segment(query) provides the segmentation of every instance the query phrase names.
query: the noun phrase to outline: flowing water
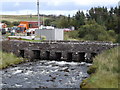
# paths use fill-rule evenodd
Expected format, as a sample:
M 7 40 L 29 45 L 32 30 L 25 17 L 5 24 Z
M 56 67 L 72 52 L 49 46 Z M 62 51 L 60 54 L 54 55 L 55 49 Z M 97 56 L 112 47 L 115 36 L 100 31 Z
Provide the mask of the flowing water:
M 89 75 L 87 74 L 87 70 L 89 65 L 86 63 L 71 62 L 59 61 L 53 61 L 41 60 L 43 61 L 31 62 L 30 62 L 18 65 L 16 67 L 12 67 L 5 69 L 1 71 L 0 72 L 2 72 L 2 84 L 0 84 L 1 87 L 2 85 L 2 88 L 80 88 L 80 83 L 81 83 L 83 79 L 87 78 Z

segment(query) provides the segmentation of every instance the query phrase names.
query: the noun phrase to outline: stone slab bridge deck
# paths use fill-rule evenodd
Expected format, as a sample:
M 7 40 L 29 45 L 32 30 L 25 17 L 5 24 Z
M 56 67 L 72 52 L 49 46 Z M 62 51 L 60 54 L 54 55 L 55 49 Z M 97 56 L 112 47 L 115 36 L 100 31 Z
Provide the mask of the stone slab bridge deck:
M 118 46 L 118 44 L 114 44 L 110 42 L 98 42 L 82 41 L 53 41 L 37 42 L 29 42 L 25 41 L 11 40 L 10 41 L 6 40 L 7 41 L 2 41 L 2 50 L 6 52 L 11 52 L 18 56 L 19 56 L 30 59 L 31 60 L 37 59 L 42 60 L 56 60 L 60 61 L 61 60 L 68 61 L 85 62 L 92 62 L 92 58 L 96 56 L 98 54 L 104 51 L 105 50 Z

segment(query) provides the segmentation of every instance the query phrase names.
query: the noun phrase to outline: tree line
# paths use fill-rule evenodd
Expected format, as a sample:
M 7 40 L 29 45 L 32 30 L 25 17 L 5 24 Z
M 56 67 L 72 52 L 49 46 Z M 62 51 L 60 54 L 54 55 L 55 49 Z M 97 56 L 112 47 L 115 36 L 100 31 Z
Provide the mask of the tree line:
M 94 8 L 92 7 L 91 9 L 86 12 L 88 13 L 84 13 L 84 12 L 79 10 L 79 12 L 78 10 L 74 16 L 67 15 L 69 16 L 60 15 L 58 16 L 53 15 L 49 15 L 45 16 L 50 18 L 45 19 L 44 24 L 45 22 L 45 26 L 47 26 L 51 25 L 58 28 L 71 28 L 69 27 L 74 26 L 75 28 L 75 30 L 79 31 L 78 34 L 80 35 L 76 35 L 76 37 L 81 38 L 85 40 L 96 40 L 103 41 L 108 40 L 106 41 L 120 42 L 120 7 L 112 7 L 109 9 L 106 7 L 94 7 Z M 20 23 L 18 22 L 11 22 L 4 20 L 2 22 L 6 23 L 9 26 L 7 27 L 16 26 Z
M 80 11 L 77 11 L 75 15 L 71 17 L 70 15 L 66 16 L 61 15 L 57 17 L 55 17 L 51 19 L 46 19 L 45 21 L 45 25 L 51 25 L 55 26 L 59 28 L 69 28 L 70 26 L 74 26 L 75 28 L 75 30 L 79 30 L 79 38 L 84 38 L 86 40 L 100 40 L 105 41 L 103 40 L 109 41 L 120 42 L 120 7 L 111 7 L 109 11 L 107 7 L 95 7 L 93 8 L 92 8 L 85 13 L 84 12 L 79 10 Z
M 120 22 L 120 16 L 119 18 L 120 12 L 120 8 L 116 7 L 115 8 L 111 7 L 109 11 L 107 7 L 93 7 L 95 8 L 91 8 L 90 11 L 89 9 L 87 13 L 83 13 L 85 12 L 79 10 L 74 16 L 70 17 L 70 15 L 66 16 L 60 15 L 61 16 L 56 16 L 55 18 L 55 16 L 49 19 L 46 19 L 45 21 L 45 25 L 53 25 L 57 27 L 63 28 L 67 28 L 71 26 L 74 26 L 77 31 L 81 26 L 86 24 L 88 22 L 92 20 L 95 20 L 97 24 L 98 23 L 99 25 L 103 25 L 106 26 L 107 30 L 113 30 L 117 33 L 119 33 L 120 31 L 119 32 L 119 27 L 120 25 L 118 25 L 118 22 Z
M 6 20 L 2 20 L 1 23 L 4 23 L 8 26 L 6 27 L 18 26 L 20 22 L 18 21 L 11 22 Z

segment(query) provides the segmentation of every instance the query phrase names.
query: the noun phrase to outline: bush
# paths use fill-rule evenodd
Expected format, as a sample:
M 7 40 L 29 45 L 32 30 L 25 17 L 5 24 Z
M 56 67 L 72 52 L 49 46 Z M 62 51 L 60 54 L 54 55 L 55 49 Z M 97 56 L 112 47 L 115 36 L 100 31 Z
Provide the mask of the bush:
M 95 73 L 97 68 L 97 67 L 93 65 L 91 66 L 90 66 L 87 72 L 89 74 Z
M 64 32 L 64 38 L 67 39 L 78 39 L 78 31 L 76 30 L 68 32 Z
M 113 41 L 114 42 L 116 38 L 116 35 L 114 31 L 113 30 L 107 31 L 105 26 L 102 26 L 96 23 L 92 24 L 87 24 L 82 26 L 79 30 L 79 38 L 82 38 L 86 40 L 90 40 L 103 41 Z
M 15 21 L 12 23 L 14 26 L 18 26 L 20 22 Z
M 94 39 L 93 35 L 89 34 L 88 34 L 84 36 L 84 39 L 87 40 L 94 40 Z
M 6 24 L 8 27 L 12 27 L 14 25 L 12 23 L 6 20 L 2 20 L 1 22 Z

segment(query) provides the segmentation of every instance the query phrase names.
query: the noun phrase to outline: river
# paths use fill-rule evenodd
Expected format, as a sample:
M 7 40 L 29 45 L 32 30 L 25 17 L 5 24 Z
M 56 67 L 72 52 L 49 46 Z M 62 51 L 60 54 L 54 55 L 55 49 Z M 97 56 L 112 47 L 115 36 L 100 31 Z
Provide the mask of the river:
M 73 62 L 58 61 L 54 61 L 40 60 L 42 61 L 30 62 L 22 64 L 20 64 L 14 67 L 10 67 L 6 69 L 0 71 L 2 74 L 2 84 L 0 84 L 1 87 L 2 85 L 2 88 L 80 88 L 80 84 L 82 81 L 84 79 L 90 76 L 87 73 L 87 71 L 89 64 L 82 62 L 83 63 Z

